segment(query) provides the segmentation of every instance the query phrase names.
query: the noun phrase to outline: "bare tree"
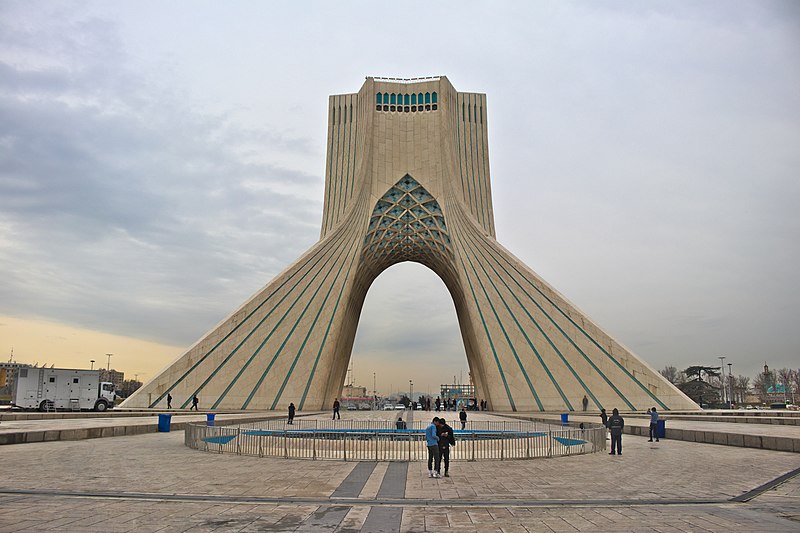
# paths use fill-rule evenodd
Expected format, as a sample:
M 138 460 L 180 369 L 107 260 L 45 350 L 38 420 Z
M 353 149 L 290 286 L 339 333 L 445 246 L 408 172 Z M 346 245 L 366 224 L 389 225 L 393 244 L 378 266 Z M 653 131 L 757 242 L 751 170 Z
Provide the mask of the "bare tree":
M 768 395 L 767 391 L 771 385 L 772 380 L 770 375 L 762 372 L 757 374 L 753 381 L 753 385 L 754 391 L 757 395 L 761 403 L 766 403 L 767 401 Z
M 736 389 L 738 396 L 738 403 L 745 403 L 747 396 L 750 382 L 750 378 L 746 376 L 740 375 L 736 379 Z
M 660 374 L 673 384 L 676 385 L 686 380 L 682 373 L 674 366 L 669 365 L 664 367 L 664 369 L 660 370 Z
M 800 369 L 795 369 L 793 372 L 793 388 L 795 395 L 800 394 Z M 795 405 L 797 404 L 793 398 L 793 402 Z M 800 399 L 796 400 L 800 402 Z
M 777 371 L 778 382 L 783 385 L 784 391 L 784 400 L 791 398 L 792 390 L 793 374 L 793 370 L 788 368 L 782 368 Z

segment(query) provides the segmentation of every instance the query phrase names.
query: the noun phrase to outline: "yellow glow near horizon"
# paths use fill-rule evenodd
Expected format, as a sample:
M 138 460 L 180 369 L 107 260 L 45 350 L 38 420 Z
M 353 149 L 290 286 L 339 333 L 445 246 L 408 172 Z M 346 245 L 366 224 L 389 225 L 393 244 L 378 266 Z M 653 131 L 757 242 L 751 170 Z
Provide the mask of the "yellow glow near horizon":
M 108 360 L 106 354 L 112 353 L 111 368 L 124 372 L 126 379 L 133 379 L 137 374 L 139 380 L 146 382 L 187 348 L 175 346 L 91 330 L 43 320 L 12 317 L 0 315 L 0 361 L 7 361 L 13 346 L 15 362 L 54 366 L 61 368 L 91 368 L 90 360 L 95 360 L 94 368 L 106 368 Z

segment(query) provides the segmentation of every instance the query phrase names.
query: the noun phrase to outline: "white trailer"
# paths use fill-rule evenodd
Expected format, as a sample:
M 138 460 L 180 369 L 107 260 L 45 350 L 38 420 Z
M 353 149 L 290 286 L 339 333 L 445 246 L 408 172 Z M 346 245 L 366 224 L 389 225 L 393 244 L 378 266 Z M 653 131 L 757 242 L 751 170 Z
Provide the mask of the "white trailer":
M 11 393 L 13 406 L 26 409 L 37 409 L 44 411 L 61 409 L 68 410 L 88 410 L 103 411 L 115 405 L 115 386 L 109 382 L 100 382 L 99 370 L 58 369 L 54 368 L 19 368 L 16 372 Z

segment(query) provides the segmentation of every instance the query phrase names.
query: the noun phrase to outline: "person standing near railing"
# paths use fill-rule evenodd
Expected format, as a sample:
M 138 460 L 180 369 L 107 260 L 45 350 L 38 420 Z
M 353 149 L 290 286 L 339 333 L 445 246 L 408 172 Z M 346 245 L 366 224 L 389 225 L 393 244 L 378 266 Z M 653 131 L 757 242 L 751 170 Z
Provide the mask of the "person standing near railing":
M 622 455 L 622 436 L 624 425 L 624 419 L 620 416 L 617 408 L 614 408 L 611 416 L 608 421 L 608 428 L 611 433 L 611 450 L 610 455 L 614 455 L 617 454 Z
M 444 476 L 449 478 L 449 453 L 451 445 L 455 445 L 455 439 L 453 433 L 453 429 L 447 424 L 445 419 L 440 418 L 437 430 L 439 441 L 439 446 L 441 458 L 444 463 Z
M 462 408 L 459 414 L 459 416 L 461 424 L 461 430 L 464 430 L 467 422 L 467 415 L 466 410 L 464 406 L 462 406 Z
M 333 403 L 333 416 L 332 420 L 339 419 L 341 419 L 339 411 L 340 409 L 340 403 L 338 399 L 335 399 Z
M 428 451 L 428 469 L 430 478 L 440 478 L 441 458 L 439 443 L 439 439 L 437 431 L 439 424 L 439 417 L 433 417 L 431 424 L 426 427 L 425 434 L 426 443 Z
M 293 424 L 293 420 L 295 415 L 295 411 L 296 409 L 294 404 L 292 403 L 291 402 L 288 408 L 288 419 L 287 424 Z

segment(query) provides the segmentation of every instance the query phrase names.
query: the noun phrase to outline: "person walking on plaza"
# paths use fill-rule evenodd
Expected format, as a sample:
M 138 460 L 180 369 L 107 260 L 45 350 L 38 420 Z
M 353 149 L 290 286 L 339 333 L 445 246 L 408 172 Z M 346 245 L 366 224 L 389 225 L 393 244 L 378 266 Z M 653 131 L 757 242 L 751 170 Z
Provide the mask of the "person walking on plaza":
M 624 419 L 620 416 L 617 408 L 613 408 L 612 415 L 608 420 L 608 428 L 611 433 L 611 450 L 610 455 L 614 455 L 617 454 L 622 455 L 622 434 L 624 426 Z
M 440 478 L 441 457 L 439 445 L 439 441 L 437 431 L 439 423 L 439 417 L 434 417 L 430 425 L 426 427 L 425 433 L 426 443 L 428 451 L 428 472 L 430 478 Z
M 192 399 L 192 408 L 190 408 L 190 410 L 193 409 L 196 411 L 198 410 L 198 406 L 199 400 L 195 394 Z
M 654 406 L 650 411 L 649 439 L 648 442 L 652 442 L 655 435 L 655 442 L 659 442 L 659 439 L 657 433 L 658 414 L 656 409 Z
M 167 408 L 170 409 L 172 408 L 171 402 L 172 404 L 172 398 L 171 394 L 168 393 L 167 398 Z
M 447 424 L 445 419 L 440 418 L 437 433 L 439 441 L 439 447 L 441 458 L 444 464 L 444 477 L 449 477 L 449 456 L 450 446 L 455 444 L 455 440 L 452 428 Z
M 441 403 L 441 401 L 439 397 L 437 397 L 435 401 L 435 409 L 438 413 L 440 411 Z
M 295 411 L 296 409 L 294 403 L 290 403 L 289 407 L 288 408 L 288 419 L 287 424 L 293 424 L 293 420 L 295 415 Z
M 462 406 L 462 408 L 459 414 L 459 416 L 461 424 L 461 430 L 464 430 L 467 422 L 467 415 L 465 407 Z
M 583 396 L 582 402 L 583 412 L 587 411 L 589 401 L 586 395 Z
M 339 419 L 341 419 L 339 411 L 340 409 L 340 403 L 338 399 L 335 399 L 333 403 L 333 415 L 332 420 Z

